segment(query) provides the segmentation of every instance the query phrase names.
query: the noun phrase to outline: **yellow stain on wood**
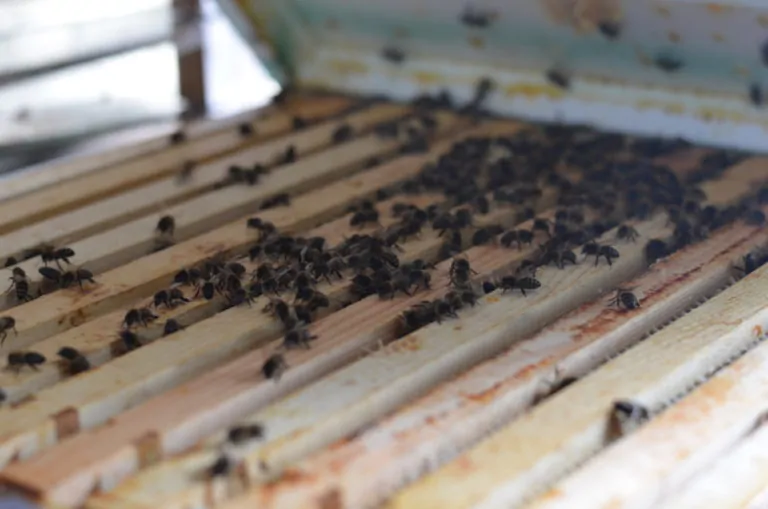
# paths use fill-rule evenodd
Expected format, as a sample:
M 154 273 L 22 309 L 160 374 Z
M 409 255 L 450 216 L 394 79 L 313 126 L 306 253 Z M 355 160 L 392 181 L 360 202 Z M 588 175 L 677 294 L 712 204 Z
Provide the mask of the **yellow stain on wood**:
M 504 94 L 510 97 L 521 96 L 530 99 L 542 98 L 557 99 L 564 97 L 563 91 L 551 85 L 545 85 L 529 83 L 519 83 L 510 85 L 504 88 Z
M 721 43 L 725 41 L 725 37 L 722 34 L 718 33 L 713 33 L 712 35 L 712 39 L 716 42 Z
M 443 83 L 445 80 L 438 74 L 433 72 L 421 71 L 417 71 L 412 74 L 413 79 L 420 85 L 431 85 L 439 83 Z
M 350 60 L 344 60 L 334 59 L 327 62 L 332 71 L 341 74 L 367 74 L 369 70 L 367 65 L 363 64 L 363 63 Z
M 735 112 L 720 108 L 708 107 L 700 107 L 695 114 L 705 121 L 726 121 L 738 123 L 742 123 L 746 121 L 745 116 L 741 113 Z
M 485 46 L 485 42 L 483 38 L 478 36 L 472 36 L 468 38 L 468 41 L 469 45 L 476 49 L 483 49 Z

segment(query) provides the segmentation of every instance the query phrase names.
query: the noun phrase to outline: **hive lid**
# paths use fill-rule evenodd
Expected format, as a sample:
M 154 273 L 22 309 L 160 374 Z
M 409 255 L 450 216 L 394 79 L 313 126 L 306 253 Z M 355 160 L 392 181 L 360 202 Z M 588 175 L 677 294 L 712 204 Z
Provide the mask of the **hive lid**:
M 698 0 L 483 0 L 469 3 L 461 0 L 219 0 L 264 62 L 284 80 L 283 72 L 301 84 L 357 93 L 382 93 L 398 99 L 410 98 L 420 92 L 448 89 L 456 101 L 467 101 L 480 77 L 490 76 L 498 86 L 485 105 L 493 111 L 534 119 L 586 123 L 621 131 L 680 136 L 702 143 L 762 150 L 768 146 L 766 113 L 752 101 L 768 95 L 768 3 L 764 0 L 733 0 L 715 3 Z M 570 83 L 568 88 L 559 87 L 545 75 L 553 70 Z

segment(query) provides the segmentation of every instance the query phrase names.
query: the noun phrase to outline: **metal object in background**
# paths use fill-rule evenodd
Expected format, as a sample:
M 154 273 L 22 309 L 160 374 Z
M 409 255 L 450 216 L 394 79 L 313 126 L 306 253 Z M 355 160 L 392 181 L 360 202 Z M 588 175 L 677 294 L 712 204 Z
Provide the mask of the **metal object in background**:
M 703 1 L 699 0 L 652 0 L 404 0 L 351 2 L 343 0 L 220 0 L 221 4 L 237 5 L 240 18 L 250 20 L 252 29 L 289 74 L 302 84 L 360 93 L 383 93 L 403 100 L 425 91 L 448 90 L 457 101 L 469 100 L 479 79 L 490 77 L 496 85 L 494 94 L 489 95 L 487 107 L 494 111 L 541 120 L 586 123 L 627 132 L 686 137 L 700 143 L 764 150 L 768 143 L 766 116 L 761 108 L 764 96 L 768 102 L 768 3 L 758 0 Z
M 78 5 L 87 3 L 91 10 L 73 12 L 63 11 L 48 0 L 10 0 L 0 4 L 0 38 L 56 33 L 65 27 L 81 27 L 88 39 L 92 25 L 125 23 L 136 17 L 154 21 L 143 28 L 150 31 L 160 18 L 167 20 L 161 41 L 139 47 L 124 44 L 126 34 L 103 33 L 98 52 L 81 59 L 87 46 L 59 46 L 61 60 L 24 60 L 21 53 L 12 55 L 26 65 L 22 74 L 0 74 L 0 108 L 0 174 L 74 152 L 100 150 L 126 140 L 134 140 L 178 127 L 177 118 L 185 111 L 192 117 L 219 118 L 264 105 L 280 88 L 251 54 L 212 0 L 202 0 L 202 10 L 194 0 L 146 0 L 105 4 L 91 0 L 78 0 Z M 2 13 L 15 15 L 19 26 L 8 23 Z M 117 55 L 109 48 L 119 48 Z M 62 14 L 57 24 L 56 13 Z

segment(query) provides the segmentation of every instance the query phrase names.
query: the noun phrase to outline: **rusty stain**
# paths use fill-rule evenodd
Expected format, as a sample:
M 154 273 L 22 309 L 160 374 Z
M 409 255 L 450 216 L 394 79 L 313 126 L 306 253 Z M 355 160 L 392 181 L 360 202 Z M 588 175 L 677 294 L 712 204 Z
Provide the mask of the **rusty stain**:
M 339 509 L 343 507 L 342 498 L 341 494 L 338 488 L 334 487 L 326 492 L 318 498 L 317 505 L 319 509 Z
M 464 328 L 460 325 L 455 325 L 453 328 L 454 331 L 459 331 L 463 329 Z
M 496 296 L 491 296 L 487 298 L 486 301 L 490 303 L 494 303 L 499 302 L 500 299 Z
M 711 14 L 721 14 L 729 12 L 732 10 L 732 7 L 730 6 L 714 3 L 709 3 L 705 5 L 707 9 Z
M 476 49 L 483 49 L 485 46 L 485 42 L 483 38 L 478 36 L 472 36 L 468 38 L 468 41 L 469 45 Z
M 542 501 L 551 501 L 558 498 L 562 497 L 563 493 L 561 489 L 557 488 L 552 488 L 540 497 Z
M 716 42 L 721 43 L 725 41 L 725 37 L 722 34 L 718 33 L 713 33 L 712 35 L 712 39 Z
M 550 85 L 544 85 L 528 83 L 511 84 L 504 88 L 504 93 L 509 97 L 521 96 L 527 99 L 535 99 L 539 98 L 554 99 L 561 98 L 565 95 L 562 91 Z
M 681 39 L 680 35 L 676 32 L 674 31 L 670 31 L 667 36 L 670 42 L 674 43 L 678 43 L 682 40 Z
M 474 470 L 475 467 L 471 459 L 467 455 L 463 455 L 456 459 L 455 464 L 458 468 L 467 471 Z
M 79 412 L 76 408 L 70 406 L 51 416 L 54 422 L 56 434 L 59 441 L 76 434 L 80 431 Z
M 761 326 L 760 325 L 756 325 L 753 329 L 753 335 L 757 338 L 759 338 L 763 336 L 763 330 Z
M 480 392 L 473 393 L 469 394 L 462 394 L 463 399 L 479 404 L 483 404 L 487 403 L 491 401 L 495 398 L 497 393 L 502 386 L 502 382 L 497 382 L 491 387 Z
M 159 434 L 155 431 L 150 431 L 143 436 L 138 440 L 134 444 L 140 467 L 140 468 L 144 468 L 156 463 L 162 459 L 162 453 L 161 440 Z
M 75 327 L 81 325 L 87 321 L 87 317 L 84 311 L 85 310 L 81 308 L 74 311 L 68 318 L 70 326 Z

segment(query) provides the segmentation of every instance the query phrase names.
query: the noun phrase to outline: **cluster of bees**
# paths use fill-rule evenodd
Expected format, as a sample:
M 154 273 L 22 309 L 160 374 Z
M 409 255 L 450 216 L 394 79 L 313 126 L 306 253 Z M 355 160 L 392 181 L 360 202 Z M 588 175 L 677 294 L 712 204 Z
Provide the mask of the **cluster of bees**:
M 393 204 L 391 215 L 399 221 L 388 227 L 380 226 L 380 213 L 374 201 L 365 200 L 350 209 L 352 227 L 376 227 L 374 234 L 354 234 L 330 249 L 323 239 L 282 236 L 271 223 L 252 217 L 247 226 L 259 232 L 259 239 L 250 250 L 251 260 L 265 259 L 251 278 L 257 289 L 251 295 L 271 295 L 266 310 L 282 323 L 286 332 L 280 349 L 309 348 L 314 336 L 305 328 L 314 318 L 305 306 L 314 298 L 328 306 L 328 297 L 318 295 L 315 285 L 322 280 L 330 282 L 348 277 L 350 294 L 357 300 L 373 295 L 385 300 L 430 289 L 432 263 L 424 260 L 401 261 L 401 243 L 418 237 L 426 227 L 445 238 L 436 258 L 453 260 L 449 269 L 450 289 L 440 298 L 422 301 L 401 313 L 399 334 L 406 334 L 433 322 L 457 317 L 461 309 L 477 305 L 480 294 L 517 291 L 524 296 L 542 286 L 536 275 L 539 268 L 552 265 L 560 269 L 586 261 L 609 268 L 621 253 L 604 239 L 604 233 L 614 229 L 616 242 L 635 243 L 641 237 L 630 221 L 644 221 L 660 210 L 666 212 L 674 228 L 671 238 L 647 240 L 643 248 L 649 264 L 684 246 L 707 237 L 710 231 L 741 218 L 754 225 L 765 221 L 755 206 L 768 203 L 768 191 L 735 205 L 721 208 L 701 205 L 706 198 L 696 184 L 716 176 L 742 155 L 720 151 L 703 158 L 701 168 L 684 181 L 665 166 L 649 163 L 651 159 L 687 147 L 682 140 L 629 140 L 622 136 L 598 133 L 586 128 L 543 127 L 507 137 L 470 139 L 457 143 L 435 163 L 426 164 L 417 177 L 376 194 L 379 200 L 393 195 L 440 191 L 447 202 L 422 208 L 403 202 Z M 460 254 L 466 247 L 488 244 L 521 251 L 525 246 L 538 245 L 531 256 L 520 263 L 514 273 L 495 280 L 474 281 L 481 277 Z M 477 219 L 497 207 L 516 207 L 516 223 L 530 221 L 530 228 L 505 229 L 501 224 L 476 225 Z M 620 400 L 610 415 L 624 428 L 648 419 L 649 411 L 640 405 Z M 277 381 L 289 365 L 281 352 L 276 350 L 261 367 L 263 377 Z M 641 306 L 631 288 L 618 288 L 608 304 L 628 312 Z M 558 208 L 552 218 L 536 217 L 536 204 L 546 189 L 555 189 Z M 208 471 L 211 476 L 226 475 L 234 463 L 223 453 Z M 765 260 L 745 257 L 744 270 L 749 271 Z M 275 296 L 287 291 L 296 292 L 292 303 Z M 380 134 L 391 136 L 388 125 L 376 129 Z M 436 98 L 430 107 L 444 99 Z M 568 172 L 558 170 L 566 165 Z
M 39 287 L 35 298 L 30 293 L 30 281 L 24 269 L 13 265 L 19 261 L 10 257 L 6 262 L 6 266 L 13 266 L 10 279 L 11 283 L 6 293 L 14 292 L 16 298 L 19 303 L 27 302 L 56 289 L 64 289 L 76 284 L 83 290 L 85 282 L 95 284 L 94 275 L 88 270 L 81 267 L 66 270 L 63 264 L 72 265 L 71 258 L 75 256 L 74 250 L 68 247 L 57 248 L 49 244 L 43 244 L 24 253 L 23 260 L 39 256 L 45 266 L 38 268 L 39 273 L 43 278 L 43 284 Z M 24 366 L 36 370 L 48 360 L 44 355 L 34 351 L 13 351 L 7 355 L 7 368 L 18 373 Z M 58 353 L 65 372 L 69 374 L 77 374 L 90 369 L 90 364 L 86 357 L 74 348 L 62 347 Z M 1 316 L 0 321 L 0 345 L 3 345 L 9 330 L 17 334 L 16 321 L 12 316 Z M 0 402 L 6 398 L 0 396 Z M 56 267 L 48 266 L 55 263 Z
M 11 284 L 6 293 L 14 292 L 17 302 L 21 303 L 26 302 L 54 290 L 67 288 L 75 284 L 84 289 L 83 283 L 88 282 L 95 284 L 94 276 L 92 272 L 86 269 L 79 267 L 66 271 L 62 263 L 72 265 L 70 258 L 75 257 L 75 251 L 68 247 L 57 248 L 49 244 L 43 244 L 24 253 L 24 260 L 39 256 L 44 265 L 37 270 L 43 279 L 43 284 L 39 287 L 35 297 L 30 292 L 30 280 L 24 269 L 12 265 L 12 274 L 10 278 Z M 9 259 L 9 260 L 18 263 L 17 259 Z M 56 267 L 48 266 L 55 263 Z

